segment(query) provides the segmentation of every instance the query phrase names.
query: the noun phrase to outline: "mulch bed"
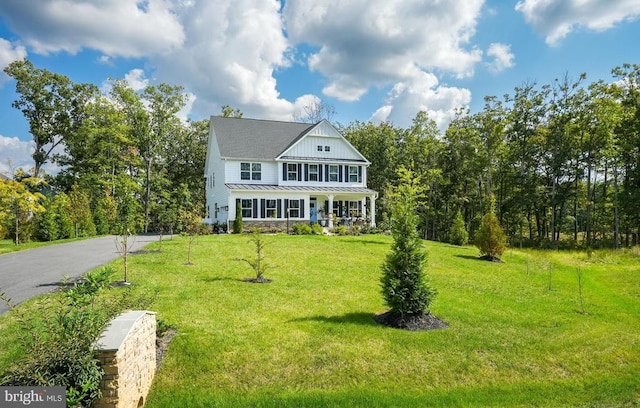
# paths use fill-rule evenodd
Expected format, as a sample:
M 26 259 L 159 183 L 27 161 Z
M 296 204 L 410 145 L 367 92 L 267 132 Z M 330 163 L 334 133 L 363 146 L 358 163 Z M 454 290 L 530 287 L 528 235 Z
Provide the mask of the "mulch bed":
M 488 261 L 492 262 L 501 263 L 505 263 L 499 258 L 494 256 L 488 255 L 483 255 L 485 256 L 481 256 L 479 259 Z
M 168 329 L 170 330 L 165 331 L 161 337 L 156 337 L 156 368 L 157 370 L 160 366 L 163 358 L 168 348 L 168 346 L 173 337 L 177 334 L 177 330 L 173 329 Z
M 271 279 L 263 278 L 265 277 L 261 277 L 259 278 L 244 278 L 243 281 L 247 283 L 271 283 L 272 281 Z
M 390 327 L 413 331 L 423 331 L 447 328 L 448 326 L 445 322 L 434 316 L 429 313 L 417 315 L 407 315 L 403 316 L 390 312 L 385 313 L 374 316 L 374 320 L 378 323 Z

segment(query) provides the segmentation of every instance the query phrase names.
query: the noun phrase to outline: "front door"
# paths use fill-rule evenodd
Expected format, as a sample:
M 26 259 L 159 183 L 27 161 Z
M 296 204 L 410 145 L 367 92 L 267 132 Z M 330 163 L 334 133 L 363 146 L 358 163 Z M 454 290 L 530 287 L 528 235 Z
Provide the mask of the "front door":
M 318 219 L 318 215 L 317 200 L 315 197 L 311 197 L 310 200 L 310 222 L 313 223 L 317 223 Z

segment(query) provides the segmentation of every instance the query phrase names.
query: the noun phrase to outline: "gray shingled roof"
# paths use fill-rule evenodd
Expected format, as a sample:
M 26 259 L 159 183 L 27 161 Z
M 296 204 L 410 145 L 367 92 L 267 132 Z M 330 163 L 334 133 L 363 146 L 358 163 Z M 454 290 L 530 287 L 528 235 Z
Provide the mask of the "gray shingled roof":
M 283 152 L 296 141 L 314 127 L 315 124 L 298 123 L 251 119 L 239 118 L 229 118 L 214 116 L 211 121 L 222 157 L 268 160 L 272 160 Z

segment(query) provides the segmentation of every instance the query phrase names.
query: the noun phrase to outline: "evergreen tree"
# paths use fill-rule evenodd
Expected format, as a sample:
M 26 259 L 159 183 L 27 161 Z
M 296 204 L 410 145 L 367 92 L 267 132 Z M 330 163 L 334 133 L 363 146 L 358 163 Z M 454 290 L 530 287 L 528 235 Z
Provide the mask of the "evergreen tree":
M 233 232 L 239 234 L 243 232 L 243 231 L 242 209 L 240 204 L 239 203 L 236 207 L 236 216 L 233 223 Z
M 408 170 L 401 167 L 398 172 L 400 182 L 398 186 L 391 190 L 387 195 L 390 200 L 393 246 L 382 267 L 383 274 L 381 279 L 382 291 L 386 304 L 391 308 L 390 312 L 402 319 L 406 316 L 417 316 L 428 312 L 428 308 L 436 293 L 427 283 L 424 273 L 426 254 L 422 248 L 422 242 L 417 231 L 418 217 L 416 210 L 418 200 L 421 195 L 420 181 Z
M 456 216 L 450 228 L 449 233 L 449 242 L 455 245 L 459 245 L 460 246 L 468 244 L 469 235 L 465 227 L 464 220 L 460 211 L 458 211 Z
M 483 216 L 480 227 L 476 235 L 475 244 L 483 258 L 492 261 L 499 261 L 506 248 L 506 236 L 495 214 L 494 206 L 495 200 L 492 198 L 490 209 L 487 214 Z

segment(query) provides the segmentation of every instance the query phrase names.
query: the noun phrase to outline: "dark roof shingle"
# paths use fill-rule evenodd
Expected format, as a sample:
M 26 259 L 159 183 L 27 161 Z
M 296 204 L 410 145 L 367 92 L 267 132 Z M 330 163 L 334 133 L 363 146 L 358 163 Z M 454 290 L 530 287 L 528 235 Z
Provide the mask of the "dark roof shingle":
M 217 116 L 213 116 L 211 122 L 214 131 L 217 138 L 218 145 L 222 157 L 268 160 L 272 160 L 283 152 L 296 141 L 316 125 L 313 124 L 239 118 L 229 118 Z

